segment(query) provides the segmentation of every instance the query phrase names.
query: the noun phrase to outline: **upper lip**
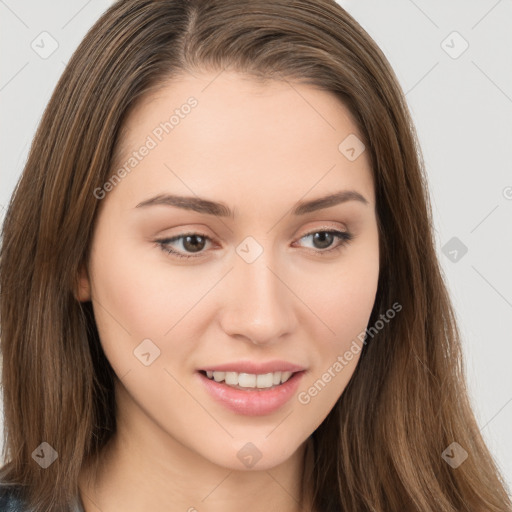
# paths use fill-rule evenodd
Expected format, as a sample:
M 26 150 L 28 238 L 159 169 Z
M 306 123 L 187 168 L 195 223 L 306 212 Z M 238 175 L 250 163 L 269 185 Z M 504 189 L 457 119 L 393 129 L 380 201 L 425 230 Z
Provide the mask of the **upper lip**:
M 273 361 L 262 362 L 260 363 L 252 361 L 241 361 L 209 366 L 199 369 L 203 371 L 215 371 L 230 372 L 254 374 L 263 374 L 281 371 L 299 372 L 305 370 L 305 368 L 299 365 L 280 360 L 271 360 Z

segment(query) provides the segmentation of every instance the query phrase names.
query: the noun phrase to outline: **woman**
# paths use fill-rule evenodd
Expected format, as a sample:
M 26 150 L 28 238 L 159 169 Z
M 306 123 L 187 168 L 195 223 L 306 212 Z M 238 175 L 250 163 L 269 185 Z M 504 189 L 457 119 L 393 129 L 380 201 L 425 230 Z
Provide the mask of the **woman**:
M 48 105 L 5 220 L 0 268 L 4 407 L 7 464 L 3 467 L 4 500 L 24 510 L 47 511 L 181 510 L 378 511 L 510 511 L 505 485 L 481 437 L 465 389 L 458 329 L 434 249 L 428 192 L 414 128 L 400 87 L 384 55 L 364 31 L 336 2 L 127 0 L 114 4 L 91 29 L 71 59 Z

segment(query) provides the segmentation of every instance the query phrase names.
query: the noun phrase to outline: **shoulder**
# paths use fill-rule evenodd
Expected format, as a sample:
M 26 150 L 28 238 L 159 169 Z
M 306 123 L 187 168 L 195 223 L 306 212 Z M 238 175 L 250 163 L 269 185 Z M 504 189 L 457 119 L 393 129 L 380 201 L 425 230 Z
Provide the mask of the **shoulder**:
M 0 512 L 33 512 L 33 509 L 28 507 L 23 497 L 23 490 L 20 485 L 12 484 L 7 484 L 4 482 L 0 481 Z M 70 512 L 84 512 L 83 504 L 79 496 L 77 496 L 69 508 Z
M 0 512 L 28 512 L 28 508 L 26 508 L 25 504 L 22 498 L 21 488 L 18 486 L 10 484 L 7 484 L 0 482 Z

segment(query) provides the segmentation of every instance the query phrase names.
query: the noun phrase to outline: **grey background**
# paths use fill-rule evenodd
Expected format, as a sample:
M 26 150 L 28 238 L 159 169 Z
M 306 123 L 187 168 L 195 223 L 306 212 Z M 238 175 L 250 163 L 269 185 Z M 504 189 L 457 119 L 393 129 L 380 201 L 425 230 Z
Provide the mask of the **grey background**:
M 378 43 L 390 61 L 405 92 L 418 131 L 427 169 L 435 220 L 438 252 L 460 323 L 469 388 L 479 426 L 508 483 L 512 488 L 512 330 L 512 271 L 512 0 L 506 0 L 397 0 L 384 2 L 377 0 L 340 0 L 340 4 L 347 9 Z M 105 0 L 61 0 L 49 2 L 30 0 L 0 0 L 0 47 L 2 51 L 0 66 L 0 220 L 25 162 L 34 132 L 55 85 L 73 51 L 98 17 L 112 2 Z M 59 47 L 45 59 L 35 52 L 50 51 L 55 40 Z

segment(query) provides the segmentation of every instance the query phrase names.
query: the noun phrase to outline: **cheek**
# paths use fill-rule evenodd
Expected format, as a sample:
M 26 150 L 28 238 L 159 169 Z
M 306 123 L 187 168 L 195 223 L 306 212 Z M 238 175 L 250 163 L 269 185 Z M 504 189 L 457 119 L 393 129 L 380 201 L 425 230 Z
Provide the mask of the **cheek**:
M 351 253 L 347 252 L 347 256 L 334 271 L 330 267 L 329 275 L 319 279 L 318 272 L 316 278 L 310 277 L 305 278 L 310 282 L 307 300 L 310 307 L 322 322 L 315 322 L 315 333 L 311 333 L 311 339 L 316 340 L 311 352 L 314 356 L 314 364 L 310 374 L 301 387 L 301 391 L 298 396 L 299 403 L 319 422 L 324 419 L 346 387 L 357 365 L 363 344 L 365 333 L 374 303 L 377 289 L 379 272 L 379 258 L 377 237 L 357 246 L 358 250 Z
M 323 335 L 315 337 L 327 342 L 325 346 L 327 351 L 331 346 L 341 350 L 363 331 L 365 330 L 374 304 L 377 289 L 379 273 L 379 256 L 378 239 L 376 232 L 368 236 L 357 245 L 343 253 L 338 263 L 328 266 L 325 271 L 317 271 L 313 273 L 304 273 L 302 289 L 306 291 L 304 302 L 313 310 L 321 321 Z
M 145 340 L 149 339 L 155 344 L 154 355 L 162 348 L 161 340 L 163 333 L 169 329 L 172 315 L 166 318 L 163 309 L 158 309 L 159 299 L 155 293 L 161 293 L 161 288 L 157 290 L 147 265 L 140 261 L 140 257 L 131 245 L 129 240 L 118 234 L 106 225 L 101 225 L 96 235 L 91 253 L 90 268 L 94 314 L 103 349 L 106 355 L 119 377 L 142 364 L 134 358 L 134 350 Z
M 165 256 L 158 247 L 153 247 L 150 242 L 142 244 L 127 236 L 117 235 L 110 230 L 99 231 L 91 254 L 90 269 L 94 314 L 103 350 L 119 377 L 132 370 L 140 370 L 141 361 L 136 358 L 138 353 L 151 352 L 150 359 L 157 355 L 150 368 L 171 368 L 174 361 L 188 362 L 196 347 L 193 324 L 189 321 L 194 312 L 194 307 L 212 284 L 206 278 L 203 283 L 191 285 L 191 274 L 177 268 L 172 271 L 164 264 Z
M 161 258 L 160 249 L 149 242 L 142 244 L 138 241 L 120 236 L 116 238 L 103 236 L 100 231 L 96 244 L 91 256 L 91 276 L 93 284 L 93 297 L 96 301 L 98 313 L 103 327 L 112 326 L 119 332 L 129 335 L 134 339 L 149 337 L 163 338 L 169 330 L 186 312 L 188 304 L 187 295 L 191 291 L 177 271 L 164 277 L 165 268 L 154 262 Z
M 91 267 L 91 276 L 94 284 L 92 290 L 98 326 L 109 330 L 113 328 L 125 336 L 128 334 L 134 338 L 159 333 L 158 329 L 153 329 L 157 323 L 157 316 L 154 309 L 155 299 L 152 281 L 144 265 L 137 265 L 132 252 L 119 250 L 119 246 L 110 247 L 104 244 L 101 254 L 93 255 Z
M 331 275 L 329 279 L 330 290 L 318 290 L 309 293 L 305 301 L 317 315 L 321 321 L 323 336 L 319 338 L 335 344 L 356 335 L 366 328 L 374 302 L 377 288 L 378 272 L 369 271 L 362 277 L 355 274 Z

